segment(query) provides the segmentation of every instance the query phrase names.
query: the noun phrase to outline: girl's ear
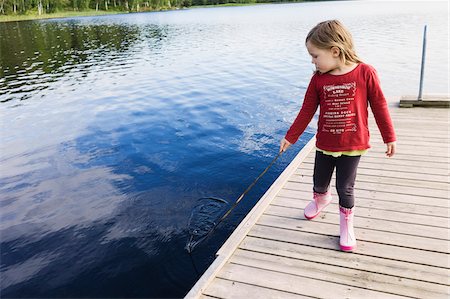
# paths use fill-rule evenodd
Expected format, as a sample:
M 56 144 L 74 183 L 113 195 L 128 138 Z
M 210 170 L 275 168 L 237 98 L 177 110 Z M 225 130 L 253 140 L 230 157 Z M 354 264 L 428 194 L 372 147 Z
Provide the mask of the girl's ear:
M 333 57 L 337 58 L 340 57 L 340 49 L 337 47 L 335 46 L 331 48 L 331 52 Z

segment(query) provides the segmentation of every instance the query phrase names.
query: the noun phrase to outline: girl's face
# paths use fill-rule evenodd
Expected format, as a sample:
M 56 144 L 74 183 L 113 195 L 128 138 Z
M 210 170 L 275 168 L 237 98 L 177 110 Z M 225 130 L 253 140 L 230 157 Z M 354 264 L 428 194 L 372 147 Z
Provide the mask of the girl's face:
M 307 49 L 309 53 L 312 58 L 312 62 L 315 66 L 317 71 L 321 73 L 326 73 L 331 72 L 337 69 L 341 66 L 341 61 L 339 57 L 339 49 L 335 48 L 327 49 L 322 49 L 318 48 L 308 41 L 306 44 Z

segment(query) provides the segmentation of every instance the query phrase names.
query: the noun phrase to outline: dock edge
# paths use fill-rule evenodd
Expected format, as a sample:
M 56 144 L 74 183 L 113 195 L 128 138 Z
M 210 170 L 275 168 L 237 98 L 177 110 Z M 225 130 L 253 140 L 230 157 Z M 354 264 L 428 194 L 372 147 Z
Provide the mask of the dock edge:
M 296 156 L 275 181 L 243 220 L 217 252 L 216 254 L 216 258 L 184 298 L 187 299 L 196 299 L 200 297 L 204 291 L 229 259 L 250 230 L 260 217 L 271 202 L 282 188 L 288 179 L 296 170 L 315 146 L 316 136 L 314 135 L 305 145 Z

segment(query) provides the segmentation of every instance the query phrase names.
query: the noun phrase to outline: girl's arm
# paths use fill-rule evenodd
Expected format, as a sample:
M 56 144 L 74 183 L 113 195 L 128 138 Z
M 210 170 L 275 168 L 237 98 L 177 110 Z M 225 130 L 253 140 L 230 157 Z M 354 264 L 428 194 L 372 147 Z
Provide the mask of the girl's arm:
M 306 128 L 310 122 L 314 115 L 319 105 L 319 97 L 315 87 L 315 77 L 314 75 L 309 84 L 306 92 L 302 107 L 295 120 L 287 132 L 285 136 L 281 141 L 280 147 L 280 151 L 285 151 L 290 145 L 295 143 Z
M 375 69 L 371 68 L 370 69 L 367 80 L 367 86 L 368 100 L 376 122 L 382 136 L 384 142 L 387 146 L 387 150 L 386 154 L 390 157 L 395 153 L 395 146 L 396 136 L 391 118 L 389 112 L 387 102 L 381 89 L 378 77 Z

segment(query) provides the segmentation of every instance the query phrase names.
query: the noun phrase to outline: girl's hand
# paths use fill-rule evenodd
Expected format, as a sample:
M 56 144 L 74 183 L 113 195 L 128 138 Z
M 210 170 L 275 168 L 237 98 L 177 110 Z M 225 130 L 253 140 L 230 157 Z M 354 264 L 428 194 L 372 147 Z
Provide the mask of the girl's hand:
M 280 143 L 280 150 L 278 151 L 282 152 L 285 152 L 291 145 L 291 143 L 284 138 L 283 138 Z
M 396 142 L 388 142 L 390 143 L 386 143 L 387 149 L 386 154 L 388 157 L 392 157 L 395 153 L 396 147 Z

